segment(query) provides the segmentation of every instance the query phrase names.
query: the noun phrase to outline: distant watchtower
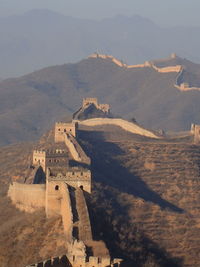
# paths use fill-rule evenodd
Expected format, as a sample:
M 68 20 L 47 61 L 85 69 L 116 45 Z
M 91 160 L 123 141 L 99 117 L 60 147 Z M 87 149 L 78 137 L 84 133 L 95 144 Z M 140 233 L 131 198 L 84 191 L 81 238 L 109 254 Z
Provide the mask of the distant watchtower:
M 177 57 L 176 53 L 172 53 L 170 57 L 172 58 L 170 59 L 175 59 Z
M 191 127 L 191 133 L 194 134 L 194 143 L 196 144 L 200 144 L 200 125 L 192 124 Z
M 99 104 L 97 98 L 83 98 L 82 108 L 89 106 L 91 104 L 95 105 L 97 109 L 99 109 L 103 111 L 104 112 L 108 113 L 110 110 L 110 106 L 107 104 Z
M 75 137 L 76 137 L 77 131 L 77 127 L 78 127 L 77 123 L 74 122 L 68 123 L 57 122 L 55 125 L 55 140 L 56 144 L 58 142 L 63 142 L 64 140 L 64 135 L 65 133 L 69 133 Z
M 88 105 L 93 104 L 97 107 L 98 107 L 98 102 L 97 98 L 83 98 L 82 107 L 84 107 Z

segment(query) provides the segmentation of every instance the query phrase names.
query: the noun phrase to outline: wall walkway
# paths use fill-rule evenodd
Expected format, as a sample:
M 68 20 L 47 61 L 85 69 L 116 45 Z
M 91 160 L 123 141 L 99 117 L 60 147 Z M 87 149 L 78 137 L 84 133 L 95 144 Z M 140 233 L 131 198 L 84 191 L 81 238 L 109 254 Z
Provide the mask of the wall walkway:
M 83 191 L 79 188 L 77 188 L 75 192 L 76 202 L 76 208 L 78 213 L 79 223 L 78 221 L 79 236 L 79 240 L 85 241 L 90 240 L 92 240 L 92 233 L 90 221 L 88 210 L 86 202 Z
M 114 125 L 118 126 L 127 131 L 132 133 L 148 137 L 157 139 L 161 138 L 152 132 L 141 127 L 136 124 L 132 123 L 122 119 L 101 118 L 96 118 L 94 119 L 89 119 L 84 121 L 80 121 L 78 122 L 80 125 L 89 126 L 109 125 Z

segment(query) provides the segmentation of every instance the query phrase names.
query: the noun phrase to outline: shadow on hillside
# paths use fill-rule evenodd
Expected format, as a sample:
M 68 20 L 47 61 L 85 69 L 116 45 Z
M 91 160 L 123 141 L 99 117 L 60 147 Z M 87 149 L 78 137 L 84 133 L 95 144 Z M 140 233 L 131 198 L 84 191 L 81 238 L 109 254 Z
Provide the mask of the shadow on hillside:
M 99 193 L 92 196 L 85 191 L 86 200 L 87 199 L 94 240 L 103 240 L 108 248 L 112 258 L 122 258 L 123 262 L 121 266 L 126 267 L 130 267 L 135 266 L 140 267 L 149 266 L 156 267 L 160 266 L 167 267 L 178 267 L 183 266 L 183 262 L 182 258 L 175 258 L 170 255 L 155 242 L 145 235 L 143 230 L 138 225 L 133 223 L 128 214 L 128 207 L 123 206 L 117 201 L 116 192 L 107 187 L 106 187 L 99 183 L 94 183 L 95 191 Z
M 86 145 L 84 149 L 86 150 L 92 161 L 92 169 L 93 179 L 98 182 L 104 183 L 115 188 L 116 188 L 122 192 L 127 193 L 151 202 L 157 205 L 162 209 L 168 209 L 174 212 L 181 213 L 185 211 L 177 206 L 164 199 L 157 193 L 152 190 L 140 177 L 133 173 L 129 172 L 126 168 L 122 166 L 119 160 L 114 157 L 125 154 L 118 145 L 114 143 L 103 141 L 103 135 L 97 140 L 90 140 L 90 149 Z M 100 132 L 96 136 L 100 137 Z

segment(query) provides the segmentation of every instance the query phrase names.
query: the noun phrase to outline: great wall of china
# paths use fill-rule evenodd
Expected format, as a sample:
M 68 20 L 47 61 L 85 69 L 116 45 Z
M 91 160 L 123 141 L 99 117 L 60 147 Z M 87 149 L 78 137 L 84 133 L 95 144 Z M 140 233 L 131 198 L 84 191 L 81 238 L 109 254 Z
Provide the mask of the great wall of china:
M 128 65 L 119 60 L 114 57 L 110 55 L 107 55 L 95 53 L 91 55 L 90 54 L 89 58 L 95 58 L 108 59 L 118 66 L 121 67 L 129 69 L 140 68 L 152 68 L 156 71 L 160 73 L 166 74 L 169 73 L 177 73 L 176 81 L 175 82 L 173 86 L 179 90 L 184 92 L 185 91 L 198 90 L 199 92 L 200 88 L 198 87 L 192 87 L 187 83 L 186 82 L 180 83 L 178 82 L 183 74 L 184 70 L 184 66 L 179 65 L 162 67 L 158 67 L 154 61 L 147 61 L 143 64 L 132 65 Z M 171 54 L 170 58 L 164 59 L 167 60 L 176 58 L 176 54 L 172 53 L 174 54 Z
M 29 265 L 26 267 L 35 266 L 52 266 L 56 262 L 66 264 L 63 266 L 69 266 L 78 267 L 82 266 L 89 267 L 99 267 L 120 266 L 122 259 L 112 259 L 109 257 L 99 257 L 93 256 L 89 257 L 86 253 L 86 245 L 87 241 L 93 241 L 91 226 L 87 205 L 85 198 L 85 194 L 93 192 L 91 187 L 92 178 L 90 166 L 92 162 L 81 147 L 77 139 L 79 126 L 87 126 L 91 127 L 105 125 L 114 125 L 120 127 L 124 130 L 139 135 L 155 139 L 162 139 L 165 138 L 143 128 L 136 124 L 122 119 L 108 118 L 95 118 L 81 121 L 75 120 L 69 123 L 55 123 L 54 145 L 63 144 L 67 150 L 59 148 L 45 151 L 41 150 L 34 150 L 31 166 L 35 175 L 40 167 L 47 181 L 43 181 L 43 177 L 38 177 L 30 184 L 13 182 L 9 187 L 8 194 L 13 203 L 18 209 L 31 213 L 39 209 L 45 209 L 46 217 L 61 216 L 65 235 L 68 249 L 68 253 L 62 256 L 52 255 L 52 258 L 35 264 Z M 96 98 L 83 99 L 82 109 L 86 108 L 89 104 L 94 104 L 106 112 L 110 111 L 108 105 L 99 106 Z M 192 124 L 190 135 L 194 136 L 194 143 L 200 143 L 200 125 Z M 69 164 L 67 149 L 71 157 L 72 161 L 76 163 L 74 166 Z

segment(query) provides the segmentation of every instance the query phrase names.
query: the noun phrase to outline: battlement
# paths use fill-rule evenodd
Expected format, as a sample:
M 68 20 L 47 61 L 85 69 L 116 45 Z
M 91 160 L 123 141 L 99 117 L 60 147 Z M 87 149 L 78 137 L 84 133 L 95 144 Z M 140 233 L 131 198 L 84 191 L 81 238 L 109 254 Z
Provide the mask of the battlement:
M 33 153 L 33 158 L 32 162 L 33 166 L 35 166 L 40 165 L 43 169 L 45 172 L 46 166 L 46 152 L 42 150 L 34 150 Z
M 46 157 L 48 157 L 54 155 L 60 155 L 61 156 L 65 154 L 68 154 L 66 150 L 62 149 L 56 149 L 52 150 L 47 150 L 46 153 Z
M 94 104 L 96 107 L 97 108 L 103 111 L 104 112 L 109 112 L 110 108 L 111 107 L 107 104 L 99 104 L 97 98 L 83 98 L 82 107 L 83 108 L 84 108 L 91 104 Z
M 87 169 L 71 168 L 68 170 L 67 170 L 65 174 L 61 173 L 58 173 L 56 174 L 49 171 L 47 176 L 48 182 L 56 181 L 60 181 L 65 182 L 69 185 L 76 188 L 77 187 L 79 187 L 83 189 L 89 193 L 91 193 L 91 171 Z
M 45 154 L 45 151 L 43 150 L 34 150 L 33 153 L 41 155 L 39 154 Z
M 79 266 L 86 267 L 120 267 L 121 265 L 122 260 L 120 259 L 114 259 L 112 260 L 108 257 L 95 257 L 91 256 L 88 258 L 85 256 L 78 256 L 67 254 L 66 255 L 55 257 L 44 261 L 39 263 L 28 265 L 25 267 L 37 267 L 54 266 L 54 264 L 63 264 L 66 266 L 81 267 Z
M 83 98 L 82 107 L 84 107 L 90 104 L 95 104 L 93 105 L 98 106 L 98 102 L 97 98 Z

